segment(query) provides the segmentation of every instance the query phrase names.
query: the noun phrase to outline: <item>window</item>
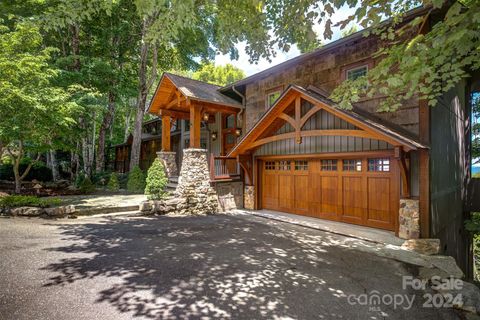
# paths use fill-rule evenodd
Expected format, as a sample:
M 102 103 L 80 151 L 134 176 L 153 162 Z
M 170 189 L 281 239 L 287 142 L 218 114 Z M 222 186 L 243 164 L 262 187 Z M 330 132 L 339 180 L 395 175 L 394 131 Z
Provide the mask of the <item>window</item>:
M 235 114 L 230 114 L 232 115 L 225 116 L 224 121 L 224 129 L 231 129 L 236 127 L 235 122 Z
M 351 69 L 347 69 L 346 72 L 346 79 L 349 80 L 355 80 L 363 76 L 365 76 L 367 75 L 368 67 L 367 65 L 362 65 L 364 66 L 356 67 Z
M 275 103 L 280 96 L 282 91 L 283 91 L 283 86 L 279 86 L 274 88 L 273 88 L 266 91 L 265 96 L 266 101 L 265 102 L 265 108 L 268 109 Z
M 308 170 L 308 161 L 302 160 L 298 161 L 295 161 L 295 170 L 300 170 L 304 171 Z
M 390 159 L 388 158 L 376 158 L 372 159 L 368 159 L 368 171 L 379 172 L 389 172 L 390 170 Z
M 362 161 L 360 160 L 353 160 L 348 159 L 350 160 L 343 160 L 343 171 L 355 171 L 359 172 L 362 171 Z
M 291 168 L 290 161 L 283 160 L 285 161 L 279 161 L 278 164 L 278 170 L 287 171 L 289 171 Z
M 324 171 L 336 171 L 337 169 L 337 160 L 322 160 L 321 163 L 321 170 Z
M 265 170 L 275 170 L 275 161 L 266 161 L 265 164 Z

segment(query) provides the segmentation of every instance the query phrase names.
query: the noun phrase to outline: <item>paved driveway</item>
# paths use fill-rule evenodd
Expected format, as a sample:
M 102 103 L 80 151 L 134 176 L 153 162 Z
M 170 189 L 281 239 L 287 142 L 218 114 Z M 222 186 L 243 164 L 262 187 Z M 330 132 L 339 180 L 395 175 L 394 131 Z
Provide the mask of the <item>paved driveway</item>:
M 51 221 L 32 219 L 0 219 L 0 319 L 129 319 L 133 317 L 163 319 L 206 319 L 217 318 L 259 319 L 455 319 L 455 314 L 451 310 L 422 308 L 422 291 L 402 290 L 402 277 L 412 272 L 405 265 L 341 245 L 341 236 L 256 217 L 218 215 L 220 216 L 177 218 L 169 217 L 147 218 L 122 217 Z M 414 296 L 413 307 L 408 310 L 390 305 L 363 306 L 350 304 L 352 295 L 361 295 L 376 290 L 381 294 L 398 294 Z

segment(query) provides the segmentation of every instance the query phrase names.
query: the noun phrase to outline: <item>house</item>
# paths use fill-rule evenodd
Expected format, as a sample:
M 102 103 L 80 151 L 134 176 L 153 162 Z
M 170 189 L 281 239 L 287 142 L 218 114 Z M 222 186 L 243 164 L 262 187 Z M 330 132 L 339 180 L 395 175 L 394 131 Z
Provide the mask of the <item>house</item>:
M 236 206 L 254 210 L 269 209 L 387 230 L 402 238 L 439 238 L 442 244 L 441 253 L 453 256 L 468 274 L 468 237 L 463 227 L 469 160 L 469 95 L 475 79 L 460 83 L 441 98 L 438 106 L 432 108 L 414 97 L 394 112 L 376 112 L 382 97 L 364 98 L 355 105 L 353 110 L 341 110 L 328 98 L 331 91 L 345 79 L 353 79 L 368 72 L 379 60 L 373 55 L 382 43 L 376 36 L 365 37 L 359 32 L 331 43 L 224 87 L 220 87 L 164 72 L 147 111 L 162 118 L 161 151 L 157 155 L 164 160 L 171 176 L 176 176 L 180 167 L 180 180 L 190 180 L 192 188 L 206 179 L 204 170 L 196 170 L 191 163 L 207 168 L 202 161 L 208 163 L 208 176 L 217 193 L 222 207 Z M 181 120 L 180 144 L 174 144 L 172 123 Z M 195 151 L 193 160 L 178 155 L 184 147 Z M 409 12 L 407 20 L 428 13 L 424 8 Z M 432 12 L 426 27 L 438 18 Z

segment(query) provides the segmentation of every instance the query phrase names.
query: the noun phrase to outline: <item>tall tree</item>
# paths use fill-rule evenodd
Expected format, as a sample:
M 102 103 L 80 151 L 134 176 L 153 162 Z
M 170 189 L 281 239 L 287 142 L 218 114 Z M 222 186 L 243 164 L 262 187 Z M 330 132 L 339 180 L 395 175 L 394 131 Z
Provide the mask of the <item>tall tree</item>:
M 70 132 L 69 127 L 74 124 L 73 115 L 77 105 L 68 102 L 70 96 L 64 90 L 53 85 L 53 80 L 57 75 L 57 71 L 49 66 L 49 62 L 52 48 L 44 48 L 43 40 L 38 28 L 30 22 L 15 23 L 12 29 L 0 24 L 0 140 L 7 150 L 8 154 L 12 159 L 15 179 L 15 192 L 20 194 L 22 181 L 26 176 L 34 163 L 32 161 L 22 173 L 20 169 L 20 162 L 27 153 L 34 155 L 34 159 L 38 160 L 41 153 L 51 148 L 52 141 L 57 140 L 60 135 L 64 135 Z
M 231 64 L 221 65 L 216 66 L 216 65 L 210 62 L 208 62 L 201 65 L 199 69 L 192 74 L 192 78 L 198 80 L 215 84 L 223 86 L 232 83 L 241 79 L 245 77 L 245 73 L 241 69 L 237 68 Z

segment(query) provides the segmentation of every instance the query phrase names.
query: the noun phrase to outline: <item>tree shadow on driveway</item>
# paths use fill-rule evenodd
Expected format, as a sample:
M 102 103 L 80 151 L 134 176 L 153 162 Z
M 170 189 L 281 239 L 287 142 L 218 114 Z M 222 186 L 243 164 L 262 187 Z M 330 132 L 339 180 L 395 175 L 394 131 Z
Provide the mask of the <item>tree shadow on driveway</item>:
M 65 246 L 51 248 L 47 250 L 69 253 L 71 257 L 48 265 L 42 269 L 52 273 L 47 286 L 65 286 L 82 279 L 103 279 L 108 276 L 122 279 L 98 293 L 97 303 L 108 303 L 133 316 L 162 319 L 238 318 L 247 319 L 277 319 L 284 318 L 307 319 L 381 319 L 386 316 L 390 319 L 437 319 L 447 311 L 421 308 L 421 293 L 402 290 L 402 276 L 409 273 L 402 264 L 339 245 L 339 236 L 251 216 L 218 215 L 203 217 L 171 217 L 108 219 L 103 221 L 60 225 L 62 237 L 70 243 Z M 348 296 L 368 293 L 376 289 L 381 294 L 417 294 L 414 306 L 409 310 L 390 305 L 372 307 L 349 304 Z

